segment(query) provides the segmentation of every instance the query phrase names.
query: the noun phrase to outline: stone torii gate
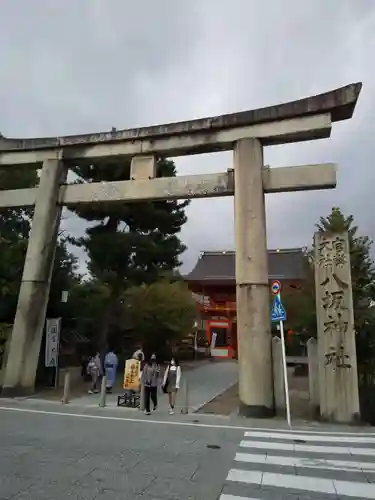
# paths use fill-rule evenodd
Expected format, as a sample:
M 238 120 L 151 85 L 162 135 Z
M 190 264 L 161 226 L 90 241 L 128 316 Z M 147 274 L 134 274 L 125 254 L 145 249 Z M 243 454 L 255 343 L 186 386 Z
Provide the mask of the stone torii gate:
M 272 374 L 265 208 L 265 193 L 334 188 L 336 184 L 336 170 L 333 164 L 310 165 L 272 169 L 263 165 L 263 146 L 326 138 L 330 136 L 332 122 L 351 118 L 362 86 L 357 83 L 327 93 L 275 106 L 214 117 L 149 127 L 93 134 L 49 138 L 17 139 L 0 138 L 0 168 L 42 167 L 39 188 L 0 191 L 0 207 L 36 206 L 29 241 L 3 385 L 3 395 L 10 396 L 33 392 L 48 298 L 55 250 L 62 206 L 76 205 L 80 203 L 138 202 L 147 200 L 200 198 L 235 195 L 236 278 L 239 357 L 239 379 L 240 413 L 247 416 L 262 417 L 273 415 L 273 378 Z M 234 150 L 234 165 L 226 172 L 168 178 L 156 178 L 156 157 L 172 157 L 221 151 Z M 111 164 L 131 158 L 131 180 L 127 181 L 73 185 L 66 184 L 67 170 L 75 164 Z

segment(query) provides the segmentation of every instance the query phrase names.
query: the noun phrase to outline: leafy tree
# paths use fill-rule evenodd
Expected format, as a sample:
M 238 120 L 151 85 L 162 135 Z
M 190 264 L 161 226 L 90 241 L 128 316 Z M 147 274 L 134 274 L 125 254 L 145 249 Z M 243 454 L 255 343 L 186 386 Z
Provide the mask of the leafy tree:
M 370 251 L 372 242 L 368 236 L 362 236 L 358 234 L 358 227 L 355 223 L 353 215 L 346 216 L 335 206 L 327 217 L 321 217 L 316 227 L 318 231 L 337 232 L 348 231 L 350 252 L 354 315 L 355 321 L 357 352 L 359 371 L 361 377 L 366 378 L 368 373 L 371 380 L 373 370 L 372 366 L 375 359 L 375 317 L 374 310 L 368 307 L 371 300 L 375 299 L 375 289 L 374 285 L 375 275 Z M 306 257 L 306 279 L 298 293 L 288 294 L 283 292 L 283 302 L 288 312 L 287 327 L 297 331 L 307 330 L 309 336 L 316 336 L 316 319 L 315 290 L 313 260 L 312 250 Z
M 10 335 L 15 315 L 26 253 L 33 212 L 33 208 L 7 208 L 0 210 L 0 320 L 2 327 L 0 337 L 0 356 L 4 359 L 6 342 Z M 61 290 L 68 287 L 76 268 L 76 259 L 66 251 L 65 242 L 60 242 L 57 248 L 53 274 L 53 280 L 48 308 L 50 314 L 56 315 L 60 300 Z M 36 186 L 38 181 L 37 171 L 30 169 L 1 169 L 0 174 L 0 190 L 30 188 Z
M 0 322 L 12 323 L 14 316 L 17 303 L 17 299 L 24 263 L 28 241 L 31 220 L 33 212 L 32 208 L 2 208 L 0 213 Z M 29 169 L 2 169 L 0 172 L 0 190 L 3 190 L 34 187 L 37 183 L 37 171 Z
M 192 331 L 194 321 L 196 317 L 196 305 L 186 283 L 182 282 L 170 282 L 162 280 L 155 283 L 131 288 L 124 294 L 124 303 L 128 313 L 129 320 L 137 340 L 143 343 L 146 352 L 164 352 L 168 344 L 176 343 Z
M 0 210 L 0 321 L 11 325 L 14 319 L 26 253 L 33 212 L 33 208 L 10 208 Z M 69 290 L 76 279 L 78 265 L 76 257 L 68 252 L 65 240 L 60 239 L 57 246 L 52 277 L 52 282 L 47 314 L 51 316 L 57 316 L 60 312 L 61 291 L 65 289 Z M 38 181 L 37 171 L 30 169 L 2 169 L 0 173 L 0 190 L 29 188 L 35 186 Z
M 110 293 L 109 287 L 98 280 L 93 279 L 88 281 L 76 282 L 70 290 L 68 303 L 64 305 L 64 324 L 67 329 L 75 330 L 80 332 L 94 343 L 100 323 L 101 317 L 108 304 Z
M 186 221 L 185 208 L 188 203 L 172 200 L 164 200 L 152 202 L 90 205 L 73 207 L 74 211 L 81 217 L 95 224 L 86 231 L 85 237 L 72 241 L 86 250 L 89 258 L 88 268 L 93 278 L 99 280 L 108 287 L 110 292 L 107 306 L 102 315 L 98 341 L 100 349 L 104 351 L 107 347 L 111 321 L 119 306 L 119 299 L 124 290 L 136 285 L 155 282 L 159 277 L 175 269 L 181 264 L 179 257 L 185 249 L 177 235 Z M 75 171 L 78 176 L 78 182 L 92 182 L 130 180 L 130 162 L 112 165 L 79 166 Z M 157 165 L 157 177 L 172 177 L 176 175 L 176 169 L 174 163 L 168 160 L 158 160 Z
M 316 336 L 316 320 L 315 297 L 314 270 L 311 255 L 307 254 L 304 258 L 304 269 L 305 279 L 302 285 L 292 285 L 291 288 L 285 288 L 282 292 L 282 300 L 287 312 L 287 319 L 285 327 L 303 335 L 303 340 L 307 340 L 306 337 Z
M 375 272 L 370 252 L 371 250 L 372 240 L 367 236 L 358 236 L 358 227 L 354 223 L 354 215 L 344 216 L 339 208 L 335 207 L 327 218 L 321 217 L 317 229 L 321 232 L 326 231 L 335 233 L 336 232 L 348 231 L 350 252 L 353 299 L 354 309 L 358 312 L 363 308 L 363 304 L 366 303 L 366 309 L 370 299 L 375 299 Z M 356 320 L 358 326 L 359 317 Z
M 53 270 L 52 273 L 51 286 L 48 305 L 47 308 L 47 316 L 52 317 L 58 317 L 62 314 L 64 306 L 61 302 L 62 291 L 66 290 L 70 293 L 72 288 L 78 284 L 79 284 L 78 263 L 77 257 L 67 250 L 66 240 L 60 239 L 57 244 Z

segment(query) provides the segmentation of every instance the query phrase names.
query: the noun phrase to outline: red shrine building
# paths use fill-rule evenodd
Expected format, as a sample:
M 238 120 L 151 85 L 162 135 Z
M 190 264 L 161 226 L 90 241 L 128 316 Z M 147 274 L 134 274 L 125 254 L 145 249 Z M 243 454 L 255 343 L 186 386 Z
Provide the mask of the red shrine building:
M 198 315 L 200 319 L 198 327 L 206 331 L 207 339 L 210 344 L 214 333 L 216 338 L 214 347 L 212 351 L 212 356 L 220 358 L 237 358 L 237 328 L 236 305 L 235 266 L 235 251 L 203 251 L 192 271 L 184 277 L 197 303 Z M 282 283 L 282 294 L 293 293 L 301 288 L 305 279 L 305 257 L 302 248 L 268 250 L 269 281 L 278 280 Z

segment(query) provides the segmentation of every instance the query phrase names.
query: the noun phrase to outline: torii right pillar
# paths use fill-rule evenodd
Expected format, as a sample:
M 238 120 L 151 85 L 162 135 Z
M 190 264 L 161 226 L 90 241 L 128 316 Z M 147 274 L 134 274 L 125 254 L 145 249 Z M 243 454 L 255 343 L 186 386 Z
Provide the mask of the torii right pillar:
M 237 319 L 238 342 L 240 414 L 249 417 L 268 417 L 274 415 L 272 365 L 271 358 L 271 339 L 269 307 L 268 259 L 266 235 L 265 200 L 262 177 L 263 165 L 263 149 L 259 140 L 250 138 L 238 141 L 234 148 L 235 206 L 236 281 Z

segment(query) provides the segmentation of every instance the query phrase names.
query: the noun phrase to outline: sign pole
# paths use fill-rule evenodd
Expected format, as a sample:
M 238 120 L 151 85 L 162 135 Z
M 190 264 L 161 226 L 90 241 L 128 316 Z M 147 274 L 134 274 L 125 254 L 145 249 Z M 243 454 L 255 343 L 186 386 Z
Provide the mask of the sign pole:
M 285 343 L 285 339 L 283 322 L 284 321 L 280 320 L 279 325 L 280 325 L 280 329 L 282 349 L 283 372 L 284 380 L 284 384 L 286 403 L 286 413 L 288 426 L 291 427 L 291 415 L 290 410 L 289 389 L 288 385 L 287 366 L 286 356 Z
M 58 389 L 59 385 L 59 360 L 60 340 L 61 322 L 61 318 L 59 318 L 59 329 L 57 347 L 56 361 L 55 370 L 55 389 Z
M 286 412 L 287 422 L 290 429 L 291 426 L 291 418 L 290 405 L 289 392 L 287 370 L 286 351 L 285 346 L 284 323 L 286 316 L 286 312 L 282 304 L 281 299 L 281 285 L 280 281 L 276 280 L 272 282 L 271 288 L 271 292 L 274 297 L 274 300 L 271 313 L 271 322 L 278 322 L 280 331 L 282 348 L 282 357 L 283 371 L 284 385 L 286 405 Z
M 59 376 L 60 372 L 59 365 L 60 343 L 60 331 L 62 327 L 62 317 L 58 320 L 60 321 L 59 328 L 58 344 L 57 349 L 56 362 L 55 383 L 56 390 L 59 386 Z M 63 290 L 61 294 L 61 303 L 67 303 L 68 299 L 69 293 L 67 290 Z

